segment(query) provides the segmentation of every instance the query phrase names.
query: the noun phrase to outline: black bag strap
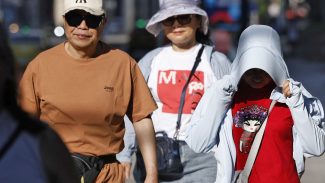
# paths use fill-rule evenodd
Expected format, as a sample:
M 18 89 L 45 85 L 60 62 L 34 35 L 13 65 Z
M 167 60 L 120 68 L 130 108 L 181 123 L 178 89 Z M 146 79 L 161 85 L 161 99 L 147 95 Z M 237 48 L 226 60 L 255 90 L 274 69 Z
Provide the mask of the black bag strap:
M 183 112 L 183 108 L 185 103 L 185 99 L 186 93 L 187 88 L 192 76 L 193 76 L 201 60 L 201 56 L 203 52 L 204 48 L 204 46 L 203 44 L 198 52 L 196 59 L 189 76 L 186 83 L 185 84 L 182 90 L 180 101 L 180 104 L 178 110 L 178 115 L 176 129 L 174 136 L 174 139 L 177 140 L 177 136 L 178 136 L 181 124 L 181 117 Z
M 85 172 L 82 172 L 83 174 L 81 178 L 83 179 L 84 183 L 93 183 L 96 179 L 104 165 L 110 163 L 118 162 L 118 161 L 115 154 L 99 156 L 87 156 L 76 153 L 72 153 L 71 157 L 72 157 L 74 161 L 79 161 L 79 163 L 75 163 L 75 165 L 78 170 L 79 171 L 83 171 L 85 168 Z

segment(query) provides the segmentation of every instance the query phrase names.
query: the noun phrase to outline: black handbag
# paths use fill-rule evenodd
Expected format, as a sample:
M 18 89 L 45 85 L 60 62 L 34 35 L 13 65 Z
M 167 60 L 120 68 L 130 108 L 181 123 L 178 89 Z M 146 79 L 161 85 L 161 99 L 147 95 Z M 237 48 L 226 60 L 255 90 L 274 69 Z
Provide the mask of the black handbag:
M 173 138 L 169 138 L 166 132 L 162 131 L 156 133 L 156 147 L 157 153 L 158 175 L 160 180 L 173 180 L 180 179 L 183 175 L 183 166 L 181 160 L 179 149 L 179 144 L 178 140 L 177 140 L 181 124 L 181 118 L 184 105 L 186 92 L 188 85 L 198 66 L 201 60 L 201 56 L 204 49 L 203 44 L 199 51 L 192 69 L 188 79 L 182 90 L 179 108 L 178 111 L 178 116 L 175 134 L 174 134 Z M 137 158 L 137 167 L 141 172 L 140 178 L 143 180 L 145 179 L 145 168 L 142 156 L 140 150 L 138 149 L 136 154 Z
M 173 180 L 181 178 L 183 175 L 183 168 L 180 156 L 179 149 L 179 144 L 177 140 L 168 137 L 166 132 L 162 131 L 156 133 L 156 141 L 157 159 L 158 173 L 159 179 L 164 180 Z M 137 166 L 141 171 L 141 180 L 144 180 L 146 175 L 145 173 L 145 169 L 144 162 L 142 158 L 141 152 L 138 150 L 136 154 L 137 158 Z

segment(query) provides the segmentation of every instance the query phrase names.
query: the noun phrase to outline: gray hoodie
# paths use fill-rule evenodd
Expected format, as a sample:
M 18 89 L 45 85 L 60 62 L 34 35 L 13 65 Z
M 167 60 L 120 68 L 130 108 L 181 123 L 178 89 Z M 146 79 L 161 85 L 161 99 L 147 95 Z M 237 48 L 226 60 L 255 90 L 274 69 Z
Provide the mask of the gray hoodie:
M 233 122 L 230 104 L 234 93 L 236 92 L 238 83 L 245 72 L 250 69 L 255 68 L 261 69 L 269 74 L 277 86 L 271 94 L 270 99 L 286 104 L 290 109 L 294 123 L 293 129 L 294 141 L 293 145 L 294 149 L 293 156 L 295 160 L 298 173 L 302 173 L 304 169 L 304 156 L 319 155 L 325 151 L 325 124 L 323 107 L 319 100 L 311 95 L 300 83 L 291 79 L 286 65 L 283 59 L 280 44 L 280 40 L 277 32 L 268 26 L 262 25 L 252 25 L 243 31 L 240 38 L 237 53 L 232 65 L 231 74 L 218 81 L 205 93 L 193 115 L 187 134 L 186 142 L 195 152 L 206 152 L 213 151 L 218 162 L 218 172 L 216 172 L 216 182 L 230 183 L 235 176 L 234 167 L 236 160 L 236 149 L 232 138 L 232 126 Z M 285 80 L 290 80 L 290 88 L 292 95 L 286 99 L 282 93 L 281 86 Z

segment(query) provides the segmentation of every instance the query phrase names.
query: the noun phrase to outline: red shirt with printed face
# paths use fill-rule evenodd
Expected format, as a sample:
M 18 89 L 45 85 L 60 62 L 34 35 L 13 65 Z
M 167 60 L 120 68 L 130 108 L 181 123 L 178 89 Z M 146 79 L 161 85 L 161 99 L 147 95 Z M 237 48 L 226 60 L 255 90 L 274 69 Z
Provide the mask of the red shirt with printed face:
M 300 182 L 293 157 L 293 135 L 292 133 L 293 121 L 290 110 L 285 104 L 277 103 L 271 112 L 269 117 L 261 144 L 249 178 L 249 183 L 257 183 L 280 182 L 278 181 L 291 183 Z M 232 107 L 233 122 L 233 136 L 236 149 L 236 157 L 235 170 L 243 170 L 252 144 L 255 136 L 267 115 L 271 101 L 269 97 L 274 86 L 273 82 L 272 84 L 262 89 L 253 89 L 244 84 L 240 84 L 240 90 L 235 94 L 234 103 Z

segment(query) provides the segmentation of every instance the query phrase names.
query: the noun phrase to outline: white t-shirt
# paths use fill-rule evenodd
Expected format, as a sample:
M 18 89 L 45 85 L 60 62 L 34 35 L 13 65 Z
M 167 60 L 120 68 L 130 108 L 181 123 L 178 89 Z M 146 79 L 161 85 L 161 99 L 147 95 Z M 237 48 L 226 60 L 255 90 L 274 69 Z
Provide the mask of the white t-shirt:
M 152 115 L 155 131 L 165 131 L 169 137 L 173 137 L 175 133 L 181 94 L 183 88 L 188 78 L 195 61 L 196 57 L 202 44 L 198 44 L 186 52 L 178 52 L 173 50 L 171 46 L 166 47 L 152 60 L 151 71 L 148 81 L 148 85 L 158 106 L 158 109 L 154 111 Z M 185 133 L 190 121 L 192 115 L 205 90 L 210 87 L 212 83 L 216 81 L 216 78 L 210 66 L 210 60 L 206 54 L 202 54 L 200 63 L 191 79 L 186 92 L 184 108 L 183 109 L 180 132 L 178 138 L 180 140 L 185 140 Z

